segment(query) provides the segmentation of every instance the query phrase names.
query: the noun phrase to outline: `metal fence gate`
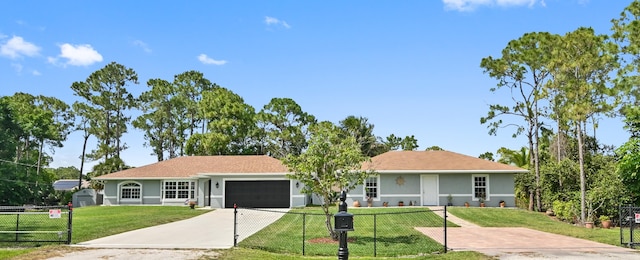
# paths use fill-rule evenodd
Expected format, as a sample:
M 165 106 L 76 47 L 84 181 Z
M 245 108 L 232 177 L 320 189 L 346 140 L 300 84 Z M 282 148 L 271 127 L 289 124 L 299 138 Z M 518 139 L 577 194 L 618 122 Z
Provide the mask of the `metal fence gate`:
M 34 243 L 38 244 L 43 243 L 61 243 L 70 244 L 72 236 L 72 204 L 62 206 L 0 206 L 0 245 Z
M 619 211 L 620 235 L 621 244 L 633 248 L 640 243 L 640 207 L 630 205 L 626 206 L 621 206 Z

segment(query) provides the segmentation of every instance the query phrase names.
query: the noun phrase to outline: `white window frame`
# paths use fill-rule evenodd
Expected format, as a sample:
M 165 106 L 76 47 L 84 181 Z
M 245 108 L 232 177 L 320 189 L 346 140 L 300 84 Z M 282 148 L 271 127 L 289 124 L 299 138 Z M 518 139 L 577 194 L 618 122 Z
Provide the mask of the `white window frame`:
M 368 196 L 367 188 L 369 188 L 371 187 L 367 185 L 369 179 L 375 179 L 375 184 L 376 184 L 374 188 L 376 189 L 375 194 L 376 195 L 373 199 L 373 201 L 380 201 L 380 176 L 372 176 L 366 178 L 363 184 L 363 200 L 366 201 Z
M 196 180 L 164 180 L 162 183 L 162 195 L 163 199 L 168 200 L 173 200 L 177 201 L 184 200 L 192 200 L 196 199 L 197 195 L 197 185 Z M 171 197 L 167 197 L 167 192 L 174 192 L 175 195 Z M 181 192 L 187 191 L 187 197 L 181 197 Z M 166 186 L 171 183 L 173 183 L 173 188 L 170 189 Z M 186 189 L 182 188 L 185 182 L 189 183 L 188 184 Z
M 488 174 L 472 174 L 471 183 L 472 181 L 472 187 L 471 192 L 473 201 L 479 201 L 479 197 L 476 196 L 476 188 L 479 188 L 483 186 L 476 187 L 476 178 L 479 177 L 484 177 L 485 179 L 485 187 L 484 185 L 485 191 L 485 201 L 490 201 L 489 176 Z
M 123 182 L 118 185 L 118 193 L 120 201 L 130 201 L 128 202 L 135 201 L 141 201 L 143 196 L 142 193 L 142 184 L 138 182 L 134 181 L 125 181 L 127 182 Z M 123 198 L 124 194 L 123 189 L 137 189 L 134 187 L 130 187 L 127 185 L 132 185 L 130 184 L 137 185 L 138 194 L 138 198 Z

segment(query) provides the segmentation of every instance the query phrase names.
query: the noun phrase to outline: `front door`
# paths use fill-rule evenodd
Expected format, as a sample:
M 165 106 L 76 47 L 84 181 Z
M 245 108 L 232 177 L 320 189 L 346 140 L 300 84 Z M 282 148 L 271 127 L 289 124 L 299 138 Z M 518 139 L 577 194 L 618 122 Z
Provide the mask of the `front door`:
M 205 198 L 205 202 L 204 206 L 210 206 L 211 204 L 211 179 L 210 179 L 206 182 L 205 186 L 205 190 L 204 192 Z
M 422 202 L 423 206 L 435 206 L 439 205 L 438 200 L 438 175 L 422 175 Z

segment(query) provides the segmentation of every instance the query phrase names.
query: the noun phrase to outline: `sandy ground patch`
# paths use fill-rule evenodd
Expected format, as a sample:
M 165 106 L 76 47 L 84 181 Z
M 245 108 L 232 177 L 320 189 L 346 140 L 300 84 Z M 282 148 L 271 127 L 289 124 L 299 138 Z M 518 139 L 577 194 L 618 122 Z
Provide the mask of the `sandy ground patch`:
M 105 249 L 66 247 L 57 247 L 53 248 L 40 250 L 26 254 L 14 259 L 29 259 L 37 260 L 41 259 L 68 260 L 102 259 L 115 260 L 130 260 L 128 259 L 143 260 L 170 259 L 198 260 L 209 259 L 218 259 L 219 253 L 212 250 L 182 249 L 121 249 L 111 248 Z

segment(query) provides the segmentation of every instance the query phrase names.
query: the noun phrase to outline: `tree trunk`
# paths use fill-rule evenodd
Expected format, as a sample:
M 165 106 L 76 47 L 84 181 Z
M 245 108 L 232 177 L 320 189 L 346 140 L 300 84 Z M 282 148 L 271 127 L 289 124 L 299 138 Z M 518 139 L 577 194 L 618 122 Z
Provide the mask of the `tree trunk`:
M 323 200 L 324 200 L 324 205 L 323 203 L 322 208 L 324 212 L 326 217 L 325 224 L 330 236 L 334 241 L 338 241 L 338 234 L 333 228 L 331 218 L 332 217 L 330 213 L 329 212 L 329 208 L 331 205 L 329 199 L 325 197 Z
M 533 154 L 534 167 L 535 175 L 535 182 L 536 188 L 535 190 L 536 194 L 536 208 L 538 212 L 542 211 L 541 196 L 540 174 L 539 155 L 539 124 L 537 114 L 538 112 L 537 99 L 534 104 L 534 110 L 536 114 L 533 118 L 534 128 L 533 141 L 534 139 L 533 150 L 530 150 L 530 154 Z
M 534 209 L 534 192 L 533 190 L 529 190 L 529 204 L 528 209 L 529 211 L 533 211 Z
M 120 110 L 119 109 L 116 113 L 116 130 L 114 136 L 116 140 L 115 152 L 115 156 L 116 158 L 120 158 L 120 126 L 119 122 L 123 119 L 120 118 L 122 118 Z M 122 170 L 121 167 L 118 167 L 118 170 Z
M 83 146 L 82 150 L 81 161 L 79 177 L 78 189 L 81 189 L 82 185 L 82 179 L 84 167 L 85 157 L 87 143 L 90 135 L 86 129 L 85 128 L 85 132 Z
M 529 147 L 529 165 L 530 167 L 535 165 L 534 152 L 533 154 L 534 148 L 534 136 L 533 138 L 534 128 L 533 123 L 530 123 L 527 135 Z M 538 187 L 537 183 L 537 176 L 535 176 L 535 169 L 534 172 L 534 181 L 533 186 L 530 190 L 530 203 L 529 210 L 532 211 L 534 210 L 535 198 L 536 198 L 535 194 L 537 194 Z M 531 174 L 531 169 L 529 169 L 529 174 Z
M 111 134 L 110 133 L 110 115 L 109 111 L 106 111 L 106 125 L 105 123 L 106 129 L 106 136 L 104 139 L 105 147 L 106 147 L 104 158 L 105 156 L 105 163 L 109 158 L 109 151 Z
M 586 189 L 586 178 L 584 166 L 584 154 L 583 149 L 584 143 L 583 145 L 582 131 L 581 122 L 577 122 L 576 125 L 578 144 L 579 167 L 580 171 L 580 180 L 581 202 L 581 220 L 582 225 L 586 220 L 585 211 Z
M 44 141 L 42 137 L 40 140 L 40 143 L 39 152 L 38 156 L 36 174 L 36 180 L 35 185 L 37 189 L 38 184 L 38 180 L 40 172 L 41 166 L 42 156 L 44 144 Z

